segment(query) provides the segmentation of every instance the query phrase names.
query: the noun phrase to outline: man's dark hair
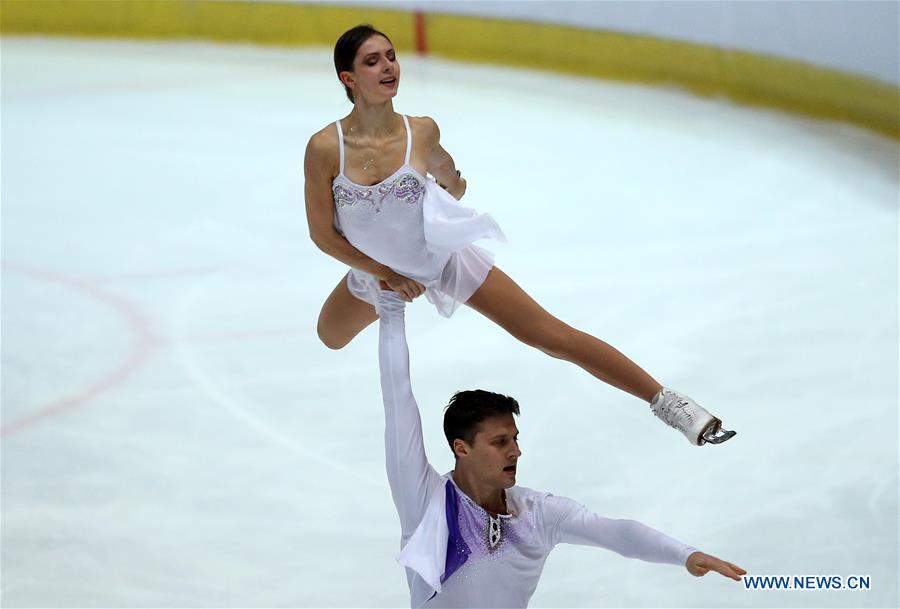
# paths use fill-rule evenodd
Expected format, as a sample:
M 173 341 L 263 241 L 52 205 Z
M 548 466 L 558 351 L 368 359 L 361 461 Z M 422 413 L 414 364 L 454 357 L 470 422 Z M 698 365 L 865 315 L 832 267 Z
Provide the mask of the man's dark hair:
M 480 424 L 485 420 L 492 417 L 508 414 L 520 415 L 518 402 L 511 397 L 483 390 L 468 390 L 458 392 L 453 395 L 445 410 L 443 426 L 445 435 L 452 452 L 454 440 L 458 438 L 472 446 Z
M 345 32 L 338 40 L 335 45 L 334 52 L 334 66 L 339 77 L 341 71 L 353 71 L 353 63 L 360 46 L 373 35 L 381 35 L 390 42 L 390 39 L 383 33 L 377 30 L 370 24 L 361 24 Z M 350 101 L 355 103 L 354 97 L 351 89 L 342 83 L 345 89 L 345 93 Z

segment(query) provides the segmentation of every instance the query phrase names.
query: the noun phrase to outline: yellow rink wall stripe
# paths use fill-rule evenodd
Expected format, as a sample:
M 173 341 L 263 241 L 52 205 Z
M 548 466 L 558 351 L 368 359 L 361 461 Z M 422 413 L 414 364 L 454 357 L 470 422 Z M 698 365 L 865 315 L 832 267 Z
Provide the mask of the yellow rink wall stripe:
M 674 84 L 703 95 L 724 95 L 742 103 L 770 107 L 815 117 L 850 122 L 900 140 L 900 87 L 873 79 L 786 59 L 649 36 L 501 19 L 426 13 L 424 30 L 429 53 L 450 59 L 527 68 L 651 84 Z M 416 48 L 415 15 L 410 12 L 359 6 L 208 0 L 1 0 L 0 5 L 0 31 L 4 34 L 56 34 L 77 36 L 158 39 L 191 38 L 288 46 L 332 46 L 340 34 L 354 25 L 367 21 L 388 34 L 399 51 L 411 52 Z
M 398 47 L 412 45 L 412 13 L 356 7 L 344 7 L 272 2 L 247 2 L 180 0 L 0 0 L 0 31 L 4 34 L 59 34 L 76 36 L 155 39 L 194 38 L 222 41 L 291 46 L 333 46 L 338 37 L 347 29 L 361 22 L 372 22 L 388 34 Z

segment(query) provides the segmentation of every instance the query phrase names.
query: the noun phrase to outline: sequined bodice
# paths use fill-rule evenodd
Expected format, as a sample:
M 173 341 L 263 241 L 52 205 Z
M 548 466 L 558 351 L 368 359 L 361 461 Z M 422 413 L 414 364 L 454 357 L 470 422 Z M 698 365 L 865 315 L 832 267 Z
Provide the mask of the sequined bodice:
M 411 166 L 405 165 L 387 179 L 373 186 L 363 186 L 352 182 L 343 175 L 336 176 L 333 183 L 335 217 L 334 226 L 357 250 L 409 277 L 422 281 L 425 273 L 430 276 L 442 269 L 446 261 L 436 257 L 428 251 L 424 232 L 423 201 L 425 190 L 425 180 Z
M 386 179 L 379 183 L 371 186 L 365 186 L 352 182 L 342 173 L 335 177 L 333 181 L 333 191 L 336 213 L 341 214 L 342 208 L 361 205 L 367 210 L 379 214 L 384 205 L 389 205 L 394 203 L 410 205 L 420 204 L 425 190 L 425 178 L 409 165 L 405 164 Z
M 407 134 L 405 161 L 395 172 L 379 183 L 369 186 L 358 184 L 348 179 L 344 173 L 345 152 L 340 121 L 336 121 L 340 150 L 339 174 L 331 182 L 334 201 L 334 226 L 354 247 L 368 256 L 406 276 L 423 282 L 436 280 L 446 264 L 449 255 L 438 255 L 428 250 L 425 235 L 425 223 L 423 211 L 427 179 L 411 165 L 412 134 L 407 117 L 402 115 Z

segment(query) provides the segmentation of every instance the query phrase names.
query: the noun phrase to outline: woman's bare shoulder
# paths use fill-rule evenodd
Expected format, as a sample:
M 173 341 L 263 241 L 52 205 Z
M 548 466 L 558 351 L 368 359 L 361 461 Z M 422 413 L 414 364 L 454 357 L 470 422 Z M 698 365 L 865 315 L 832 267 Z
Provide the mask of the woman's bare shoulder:
M 309 146 L 318 149 L 325 149 L 329 147 L 337 147 L 337 133 L 333 122 L 321 128 L 319 131 L 312 134 L 309 140 Z
M 333 123 L 331 123 L 311 135 L 306 150 L 306 161 L 319 165 L 320 164 L 337 167 L 339 155 L 338 147 L 337 134 Z
M 419 135 L 427 141 L 434 142 L 438 142 L 440 135 L 440 130 L 435 120 L 429 116 L 410 116 L 411 122 L 411 126 L 415 134 Z

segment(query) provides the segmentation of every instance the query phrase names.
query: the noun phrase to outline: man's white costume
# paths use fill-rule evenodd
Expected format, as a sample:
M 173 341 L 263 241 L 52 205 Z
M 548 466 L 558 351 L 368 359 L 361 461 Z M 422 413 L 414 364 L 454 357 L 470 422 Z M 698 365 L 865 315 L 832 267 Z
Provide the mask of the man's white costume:
M 411 389 L 403 300 L 393 292 L 385 290 L 379 294 L 380 316 L 379 357 L 386 425 L 385 436 L 387 471 L 393 499 L 401 521 L 401 551 L 397 559 L 406 569 L 412 607 L 526 607 L 536 587 L 549 552 L 560 542 L 605 547 L 626 557 L 647 561 L 683 565 L 694 549 L 636 521 L 600 517 L 573 500 L 517 486 L 506 489 L 507 515 L 492 515 L 469 498 L 456 485 L 450 472 L 442 476 L 426 460 L 419 410 Z

